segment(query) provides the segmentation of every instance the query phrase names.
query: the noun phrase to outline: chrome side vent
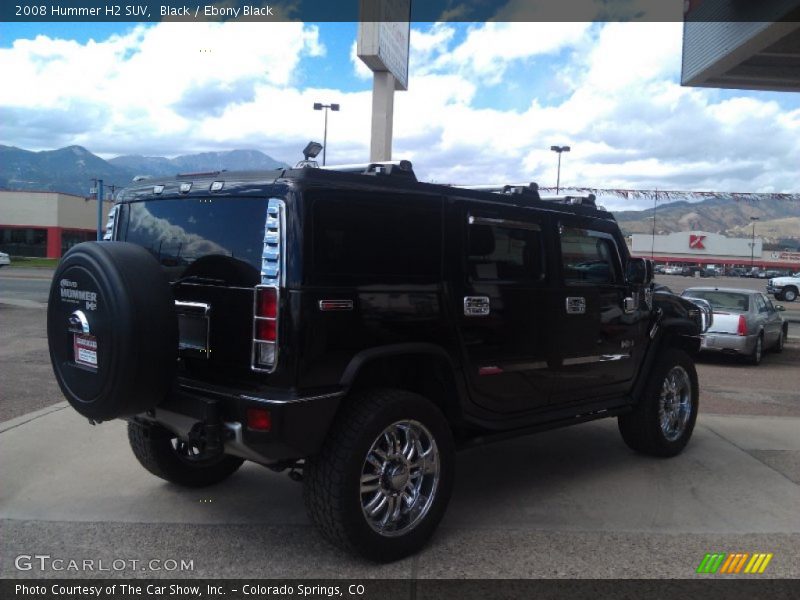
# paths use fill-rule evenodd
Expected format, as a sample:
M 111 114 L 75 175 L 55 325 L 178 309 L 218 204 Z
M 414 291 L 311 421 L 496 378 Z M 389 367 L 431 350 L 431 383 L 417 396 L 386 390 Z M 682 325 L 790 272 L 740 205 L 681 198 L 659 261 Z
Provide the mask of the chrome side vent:
M 270 198 L 268 204 L 267 215 L 262 256 L 261 279 L 262 285 L 280 286 L 282 277 L 284 264 L 282 249 L 283 240 L 285 233 L 285 204 L 283 200 L 276 198 Z
M 110 210 L 108 214 L 106 226 L 104 234 L 102 238 L 103 241 L 112 241 L 114 238 L 114 232 L 117 213 L 118 205 L 114 205 Z

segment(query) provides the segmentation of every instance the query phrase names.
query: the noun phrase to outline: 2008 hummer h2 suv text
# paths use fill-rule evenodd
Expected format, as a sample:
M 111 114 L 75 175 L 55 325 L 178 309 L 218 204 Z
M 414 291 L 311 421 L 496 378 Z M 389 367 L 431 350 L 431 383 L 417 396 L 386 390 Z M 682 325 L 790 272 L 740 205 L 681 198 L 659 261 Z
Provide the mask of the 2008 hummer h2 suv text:
M 54 276 L 48 307 L 48 334 L 52 364 L 61 389 L 74 408 L 92 422 L 126 418 L 131 449 L 143 466 L 154 475 L 182 486 L 203 486 L 221 482 L 248 460 L 302 478 L 307 513 L 325 537 L 333 543 L 376 561 L 394 560 L 420 549 L 443 517 L 454 483 L 454 450 L 471 442 L 533 432 L 605 417 L 617 417 L 622 438 L 634 450 L 658 456 L 678 455 L 690 438 L 698 411 L 698 383 L 692 357 L 711 312 L 677 296 L 652 292 L 652 264 L 630 256 L 614 218 L 587 197 L 540 198 L 535 185 L 475 190 L 418 182 L 408 162 L 335 169 L 299 168 L 257 173 L 221 172 L 139 182 L 121 193 L 111 213 L 105 241 L 79 244 L 66 253 Z

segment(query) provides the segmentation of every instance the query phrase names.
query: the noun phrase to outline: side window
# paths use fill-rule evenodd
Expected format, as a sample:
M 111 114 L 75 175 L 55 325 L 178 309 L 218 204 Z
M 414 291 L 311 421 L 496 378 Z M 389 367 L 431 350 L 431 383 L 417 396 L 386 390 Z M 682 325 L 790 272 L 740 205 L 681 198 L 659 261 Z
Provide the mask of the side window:
M 775 309 L 771 299 L 770 299 L 762 294 L 761 296 L 762 300 L 764 300 L 765 303 L 767 308 L 767 312 L 775 312 Z
M 380 195 L 326 191 L 308 195 L 313 201 L 313 219 L 312 232 L 314 281 L 320 283 L 337 283 L 344 277 L 367 283 L 390 281 L 436 282 L 440 279 L 441 263 L 441 211 L 438 199 L 425 197 L 419 198 L 385 194 Z
M 537 223 L 471 216 L 468 220 L 468 237 L 467 270 L 471 280 L 484 281 L 534 282 L 543 280 L 545 276 L 543 242 L 541 228 Z
M 587 229 L 564 226 L 560 227 L 560 239 L 563 275 L 566 283 L 614 283 L 618 281 L 620 276 L 618 265 L 619 261 L 616 244 L 608 234 Z
M 759 313 L 766 313 L 767 311 L 767 306 L 762 296 L 760 295 L 756 295 L 755 297 L 756 307 Z

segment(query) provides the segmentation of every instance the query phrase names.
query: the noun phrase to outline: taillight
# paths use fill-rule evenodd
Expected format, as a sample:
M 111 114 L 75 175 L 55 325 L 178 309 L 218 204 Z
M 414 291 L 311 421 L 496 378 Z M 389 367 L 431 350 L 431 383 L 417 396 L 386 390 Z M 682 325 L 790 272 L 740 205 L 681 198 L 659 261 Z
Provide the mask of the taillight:
M 272 420 L 270 411 L 268 409 L 251 407 L 247 409 L 246 413 L 247 427 L 252 430 L 268 432 L 271 431 L 272 425 Z
M 270 286 L 257 286 L 256 290 L 253 331 L 253 368 L 257 370 L 271 370 L 275 365 L 277 350 L 278 324 L 279 301 L 278 288 Z
M 740 336 L 746 336 L 748 333 L 746 318 L 741 314 L 738 321 L 737 334 Z

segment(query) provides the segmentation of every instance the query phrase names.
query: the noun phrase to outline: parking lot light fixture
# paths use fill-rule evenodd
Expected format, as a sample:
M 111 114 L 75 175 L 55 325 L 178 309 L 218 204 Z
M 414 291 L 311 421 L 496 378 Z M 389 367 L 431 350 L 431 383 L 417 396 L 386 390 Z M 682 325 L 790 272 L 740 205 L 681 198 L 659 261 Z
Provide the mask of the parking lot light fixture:
M 555 146 L 551 146 L 550 150 L 556 152 L 558 155 L 557 183 L 556 195 L 560 190 L 560 180 L 561 158 L 561 154 L 564 152 L 570 152 L 571 149 L 570 146 Z
M 323 166 L 327 165 L 326 164 L 327 136 L 327 131 L 328 109 L 336 112 L 340 110 L 340 105 L 337 103 L 325 104 L 316 102 L 312 105 L 314 110 L 324 110 L 325 115 L 324 122 L 323 154 Z
M 754 268 L 754 257 L 755 235 L 755 225 L 757 220 L 758 222 L 759 217 L 750 216 L 750 220 L 752 221 L 752 226 L 751 249 L 751 274 Z

